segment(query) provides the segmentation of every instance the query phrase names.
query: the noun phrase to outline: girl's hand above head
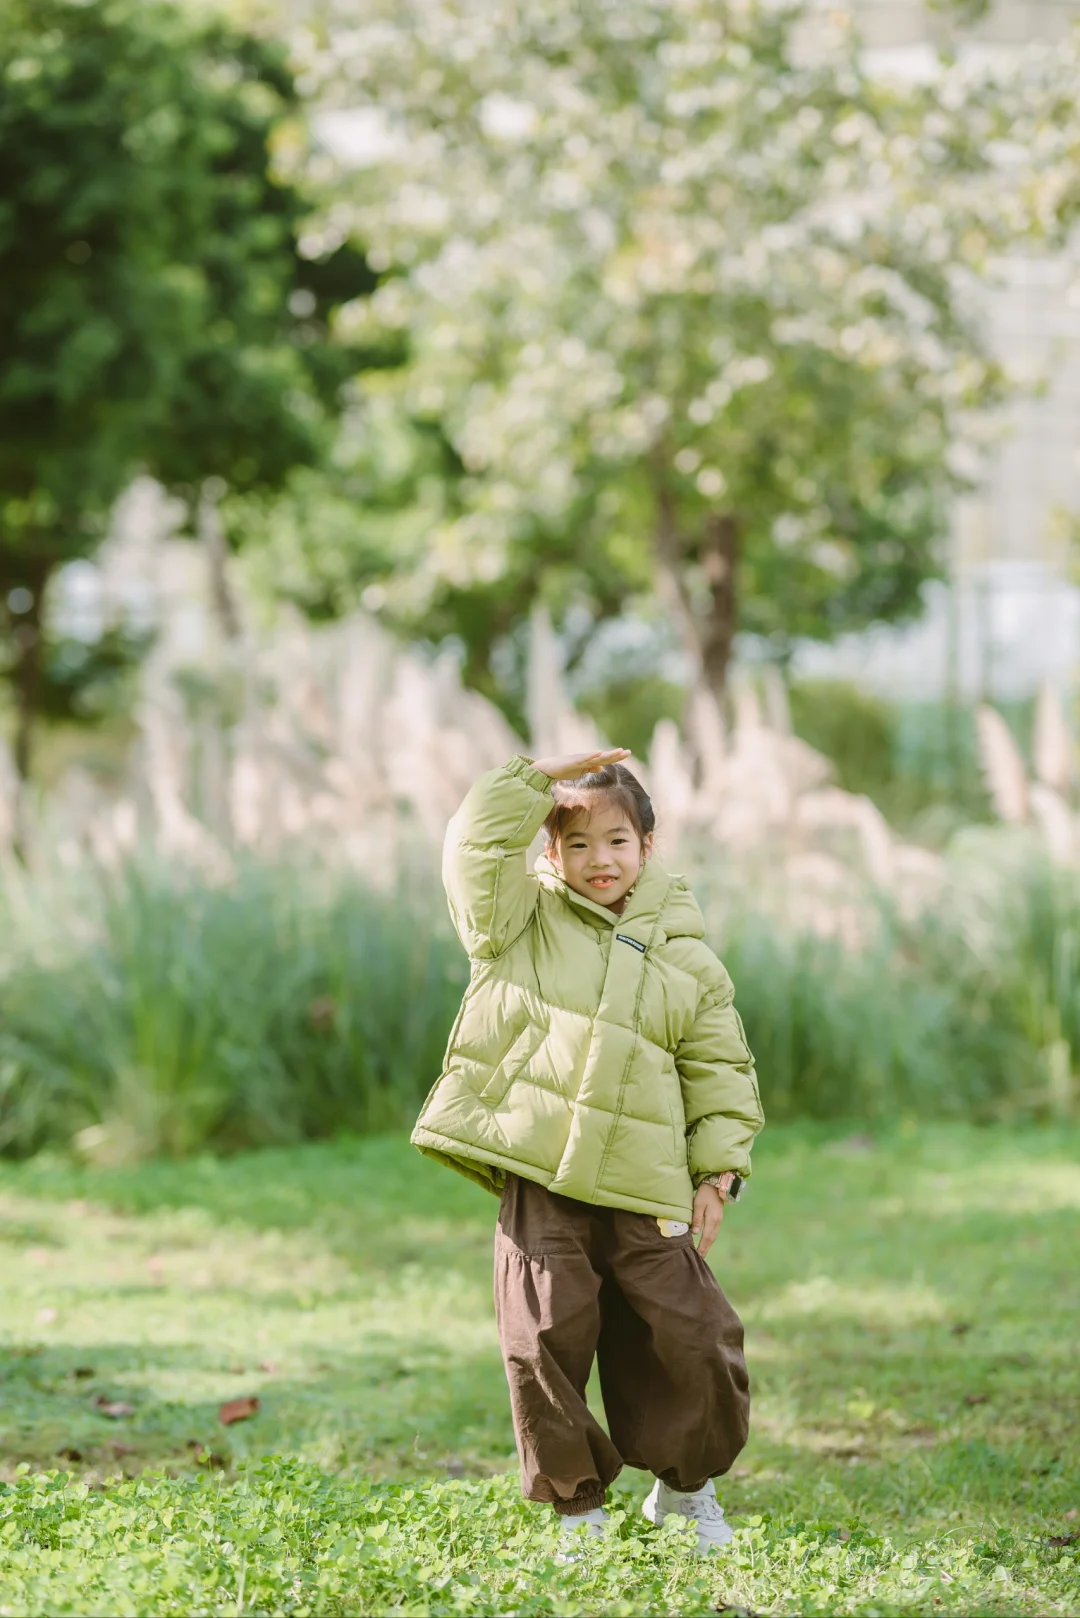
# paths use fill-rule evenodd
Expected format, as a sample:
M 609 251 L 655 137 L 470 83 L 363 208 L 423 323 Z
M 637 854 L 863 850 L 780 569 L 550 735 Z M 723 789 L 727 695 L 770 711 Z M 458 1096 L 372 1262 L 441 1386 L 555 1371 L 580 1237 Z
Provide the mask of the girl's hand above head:
M 551 757 L 535 760 L 534 766 L 553 780 L 569 780 L 602 768 L 606 765 L 623 761 L 630 757 L 630 750 L 625 748 L 613 748 L 593 752 Z
M 713 1185 L 702 1184 L 695 1193 L 692 1217 L 692 1233 L 695 1237 L 700 1233 L 698 1248 L 700 1256 L 705 1257 L 714 1242 L 724 1215 L 724 1198 Z

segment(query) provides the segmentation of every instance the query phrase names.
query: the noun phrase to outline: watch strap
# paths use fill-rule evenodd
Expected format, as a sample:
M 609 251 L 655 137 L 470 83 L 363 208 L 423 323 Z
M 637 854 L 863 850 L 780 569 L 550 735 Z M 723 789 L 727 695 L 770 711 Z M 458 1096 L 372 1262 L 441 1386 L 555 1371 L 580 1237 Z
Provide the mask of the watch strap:
M 744 1182 L 741 1176 L 734 1171 L 727 1171 L 721 1174 L 712 1174 L 704 1176 L 699 1183 L 711 1185 L 720 1192 L 726 1203 L 737 1201 L 742 1193 Z

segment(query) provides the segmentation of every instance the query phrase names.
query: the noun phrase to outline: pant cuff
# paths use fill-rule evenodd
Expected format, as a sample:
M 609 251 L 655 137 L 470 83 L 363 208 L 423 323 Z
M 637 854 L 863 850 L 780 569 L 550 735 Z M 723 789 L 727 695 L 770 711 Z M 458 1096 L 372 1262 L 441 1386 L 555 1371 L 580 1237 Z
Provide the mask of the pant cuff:
M 606 1489 L 600 1489 L 589 1494 L 576 1496 L 569 1500 L 560 1500 L 553 1502 L 554 1510 L 558 1515 L 567 1517 L 579 1515 L 604 1506 L 606 1499 Z

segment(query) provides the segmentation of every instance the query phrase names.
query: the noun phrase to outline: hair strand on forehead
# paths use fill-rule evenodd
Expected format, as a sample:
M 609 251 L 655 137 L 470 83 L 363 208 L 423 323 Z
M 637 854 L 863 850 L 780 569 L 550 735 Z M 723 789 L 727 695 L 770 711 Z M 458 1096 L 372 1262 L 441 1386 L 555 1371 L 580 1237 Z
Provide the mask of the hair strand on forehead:
M 642 842 L 655 831 L 655 816 L 651 800 L 636 776 L 623 764 L 615 763 L 571 780 L 554 782 L 553 789 L 556 802 L 544 823 L 548 845 L 554 847 L 565 834 L 572 819 L 581 812 L 589 817 L 600 801 L 622 809 Z

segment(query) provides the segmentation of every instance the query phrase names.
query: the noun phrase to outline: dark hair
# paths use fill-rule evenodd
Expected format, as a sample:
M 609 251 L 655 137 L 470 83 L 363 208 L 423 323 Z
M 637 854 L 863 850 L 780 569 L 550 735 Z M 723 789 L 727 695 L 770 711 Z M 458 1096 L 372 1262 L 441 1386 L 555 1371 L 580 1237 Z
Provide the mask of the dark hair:
M 548 845 L 556 845 L 576 814 L 582 811 L 590 815 L 598 797 L 624 810 L 642 842 L 655 828 L 655 815 L 650 798 L 634 774 L 621 763 L 615 763 L 571 780 L 554 782 L 553 789 L 557 803 L 544 822 Z

